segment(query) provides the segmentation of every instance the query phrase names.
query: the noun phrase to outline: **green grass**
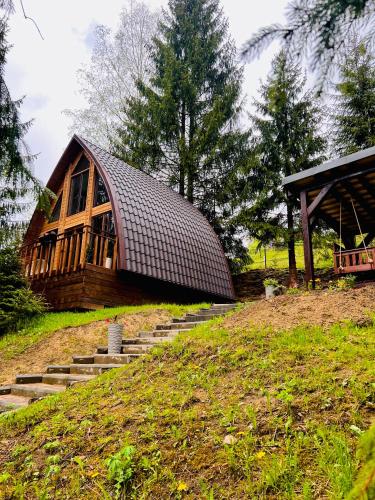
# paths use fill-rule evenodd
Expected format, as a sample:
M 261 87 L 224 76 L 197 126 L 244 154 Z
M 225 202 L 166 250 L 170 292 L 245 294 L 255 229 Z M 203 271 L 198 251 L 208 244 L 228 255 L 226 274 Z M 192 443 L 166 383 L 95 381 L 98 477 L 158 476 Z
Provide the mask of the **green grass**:
M 283 269 L 288 269 L 288 252 L 286 248 L 268 247 L 266 249 L 266 268 Z M 265 269 L 265 258 L 264 247 L 257 251 L 258 243 L 259 242 L 255 241 L 249 245 L 249 252 L 253 262 L 246 266 L 246 270 L 261 269 Z M 329 252 L 314 248 L 314 259 L 316 268 L 329 268 L 333 266 L 333 258 L 331 250 Z M 295 247 L 297 267 L 299 269 L 304 269 L 304 259 L 303 246 L 302 242 L 297 242 Z
M 133 499 L 166 498 L 212 499 L 243 498 L 271 499 L 360 498 L 358 490 L 368 483 L 367 492 L 374 492 L 373 470 L 375 451 L 375 434 L 362 434 L 370 425 L 375 401 L 374 326 L 360 327 L 349 324 L 334 326 L 328 331 L 318 327 L 301 327 L 285 331 L 248 328 L 240 325 L 227 329 L 225 319 L 218 319 L 180 335 L 169 345 L 157 346 L 151 354 L 120 369 L 111 371 L 84 385 L 36 403 L 23 410 L 0 417 L 0 486 L 6 498 L 48 499 L 125 498 Z M 361 440 L 361 454 L 355 453 Z M 363 472 L 357 473 L 366 461 Z
M 10 359 L 18 355 L 23 352 L 32 345 L 58 330 L 64 328 L 81 326 L 93 322 L 113 318 L 119 315 L 140 313 L 155 310 L 164 310 L 177 317 L 188 311 L 194 311 L 202 307 L 208 306 L 205 304 L 183 305 L 172 304 L 162 304 L 158 305 L 124 306 L 85 312 L 50 312 L 31 321 L 28 326 L 17 332 L 11 333 L 0 337 L 0 356 L 6 359 Z

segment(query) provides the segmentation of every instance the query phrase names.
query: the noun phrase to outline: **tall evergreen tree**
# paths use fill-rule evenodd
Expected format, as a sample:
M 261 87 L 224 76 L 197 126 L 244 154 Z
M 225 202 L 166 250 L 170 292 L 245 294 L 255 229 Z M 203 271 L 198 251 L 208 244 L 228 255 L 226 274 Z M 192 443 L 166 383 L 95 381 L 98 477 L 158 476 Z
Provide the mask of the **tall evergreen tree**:
M 4 72 L 8 47 L 6 40 L 6 16 L 0 20 L 0 248 L 9 237 L 14 235 L 14 229 L 20 225 L 20 214 L 29 206 L 24 200 L 28 198 L 31 202 L 31 195 L 38 199 L 41 208 L 47 209 L 49 205 L 49 197 L 51 193 L 47 192 L 32 173 L 30 164 L 33 158 L 28 152 L 23 140 L 31 122 L 21 123 L 18 110 L 23 100 L 13 101 L 4 79 Z M 0 4 L 0 8 L 4 5 Z
M 241 90 L 243 72 L 236 62 L 236 48 L 228 33 L 228 24 L 217 0 L 169 0 L 169 12 L 164 12 L 158 37 L 153 40 L 152 55 L 156 71 L 151 75 L 150 86 L 138 81 L 140 97 L 127 100 L 125 129 L 120 130 L 116 150 L 120 158 L 165 182 L 198 207 L 209 219 L 220 238 L 228 255 L 238 255 L 244 250 L 240 239 L 235 237 L 235 228 L 228 223 L 234 208 L 233 183 L 238 166 L 246 162 L 248 150 L 248 134 L 239 129 L 238 120 L 242 105 Z
M 314 70 L 318 68 L 323 85 L 326 75 L 336 66 L 332 63 L 337 62 L 346 46 L 350 36 L 362 31 L 366 33 L 373 44 L 375 40 L 375 32 L 373 28 L 375 20 L 375 0 L 289 0 L 286 10 L 287 21 L 285 25 L 275 24 L 262 28 L 250 38 L 243 48 L 243 55 L 251 60 L 276 39 L 280 41 L 284 48 L 295 58 L 307 55 Z
M 295 249 L 295 237 L 298 224 L 298 207 L 286 194 L 281 184 L 283 177 L 314 166 L 323 161 L 322 153 L 325 147 L 325 140 L 317 133 L 321 115 L 311 93 L 304 91 L 305 81 L 298 66 L 289 62 L 282 51 L 273 61 L 271 74 L 260 90 L 261 99 L 255 102 L 256 115 L 252 116 L 253 132 L 253 158 L 248 178 L 248 188 L 247 193 L 251 193 L 255 201 L 242 210 L 239 217 L 241 224 L 248 230 L 249 234 L 264 243 L 281 239 L 288 245 L 290 281 L 290 286 L 296 286 L 297 280 Z
M 338 91 L 335 100 L 335 105 L 333 111 L 334 135 L 334 148 L 340 156 L 352 153 L 375 145 L 375 58 L 364 43 L 354 40 L 351 48 L 340 67 L 340 83 L 335 86 Z

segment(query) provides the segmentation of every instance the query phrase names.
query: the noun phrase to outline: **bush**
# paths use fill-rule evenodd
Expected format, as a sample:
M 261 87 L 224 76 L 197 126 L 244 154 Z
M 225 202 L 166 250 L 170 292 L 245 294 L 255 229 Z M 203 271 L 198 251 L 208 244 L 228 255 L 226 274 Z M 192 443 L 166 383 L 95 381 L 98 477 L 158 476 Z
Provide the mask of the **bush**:
M 279 282 L 275 279 L 271 278 L 268 278 L 263 281 L 263 285 L 266 287 L 269 286 L 278 287 L 280 286 Z
M 329 283 L 329 288 L 330 290 L 334 290 L 345 291 L 354 288 L 356 281 L 356 276 L 348 274 L 348 275 L 341 277 L 337 280 Z
M 44 299 L 40 296 L 33 294 L 22 274 L 20 261 L 17 253 L 14 248 L 7 247 L 0 250 L 0 288 L 1 292 L 0 297 L 0 335 L 10 331 L 16 331 L 33 317 L 43 313 L 46 308 Z

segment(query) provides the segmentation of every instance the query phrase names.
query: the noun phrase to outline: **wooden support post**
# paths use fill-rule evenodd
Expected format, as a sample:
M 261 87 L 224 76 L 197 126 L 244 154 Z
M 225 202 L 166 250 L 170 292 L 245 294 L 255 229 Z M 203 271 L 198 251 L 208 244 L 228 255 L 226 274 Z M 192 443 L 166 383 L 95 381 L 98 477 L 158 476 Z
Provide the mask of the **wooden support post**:
M 307 191 L 302 191 L 300 196 L 301 204 L 301 216 L 303 233 L 304 247 L 305 278 L 306 287 L 308 287 L 310 281 L 312 282 L 312 286 L 315 287 L 314 267 L 311 234 L 311 229 L 308 212 L 307 195 Z

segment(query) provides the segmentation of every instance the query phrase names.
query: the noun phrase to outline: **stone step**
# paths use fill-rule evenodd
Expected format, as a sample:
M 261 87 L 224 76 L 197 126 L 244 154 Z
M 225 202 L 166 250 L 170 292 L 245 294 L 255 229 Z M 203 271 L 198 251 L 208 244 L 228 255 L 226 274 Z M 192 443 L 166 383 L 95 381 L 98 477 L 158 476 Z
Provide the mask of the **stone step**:
M 205 316 L 212 316 L 210 315 L 220 316 L 224 314 L 225 313 L 218 309 L 216 310 L 206 310 L 202 309 L 194 313 L 189 313 L 185 316 L 188 317 L 192 315 Z
M 69 374 L 70 372 L 70 365 L 48 365 L 47 368 L 46 372 L 47 374 L 54 373 L 59 374 L 57 373 L 65 374 Z
M 38 383 L 42 382 L 43 374 L 17 374 L 15 379 L 15 383 L 18 384 L 30 384 Z
M 123 367 L 123 363 L 119 364 L 74 364 L 70 365 L 70 374 L 77 374 L 98 375 L 103 373 L 106 371 L 117 368 Z
M 226 304 L 213 304 L 211 307 L 211 309 L 222 309 L 229 310 L 234 309 L 238 306 L 237 305 L 236 303 L 230 303 Z
M 11 386 L 9 385 L 3 385 L 5 386 L 0 386 L 0 395 L 4 395 L 12 393 L 11 392 Z
M 176 336 L 182 331 L 189 331 L 187 330 L 156 330 L 152 332 L 140 332 L 138 333 L 139 337 L 144 339 L 148 339 L 151 337 L 155 338 L 159 338 L 162 340 L 161 341 L 165 339 L 166 340 L 170 339 L 171 340 Z
M 152 342 L 154 343 L 145 344 L 141 344 L 135 343 L 133 344 L 123 345 L 121 351 L 122 354 L 141 354 L 146 352 L 150 349 L 156 345 L 160 343 L 161 342 Z M 98 346 L 97 349 L 97 354 L 108 354 L 108 347 L 106 346 Z
M 222 316 L 221 312 L 220 314 L 210 313 L 212 314 L 188 315 L 186 317 L 186 321 L 189 322 L 201 322 L 208 321 L 208 320 Z
M 76 364 L 93 364 L 94 362 L 94 356 L 92 355 L 73 355 L 72 358 L 73 363 Z
M 96 377 L 93 375 L 68 374 L 62 373 L 51 373 L 43 375 L 43 383 L 48 384 L 55 385 L 59 385 L 70 386 L 78 382 L 86 382 Z
M 156 326 L 156 330 L 182 330 L 191 329 L 198 325 L 201 322 L 197 322 L 192 322 L 174 323 L 158 325 Z
M 34 384 L 11 384 L 11 394 L 14 395 L 23 396 L 27 398 L 32 399 L 44 397 L 53 394 L 64 391 L 65 390 L 65 386 L 52 385 L 43 383 L 38 383 Z
M 138 354 L 96 354 L 94 357 L 94 363 L 97 364 L 127 364 L 142 355 L 143 354 L 136 353 Z
M 157 344 L 161 342 L 162 341 L 160 338 L 156 338 L 150 337 L 151 332 L 141 332 L 149 335 L 149 338 L 144 338 L 136 337 L 124 339 L 122 341 L 122 345 L 125 346 L 131 344 L 131 345 L 138 344 L 136 345 L 151 344 Z
M 25 407 L 29 404 L 29 398 L 12 394 L 5 394 L 0 396 L 0 413 L 2 413 L 8 411 L 16 410 L 20 408 Z
M 186 319 L 184 318 L 172 318 L 171 322 L 174 323 L 182 323 L 186 322 Z

